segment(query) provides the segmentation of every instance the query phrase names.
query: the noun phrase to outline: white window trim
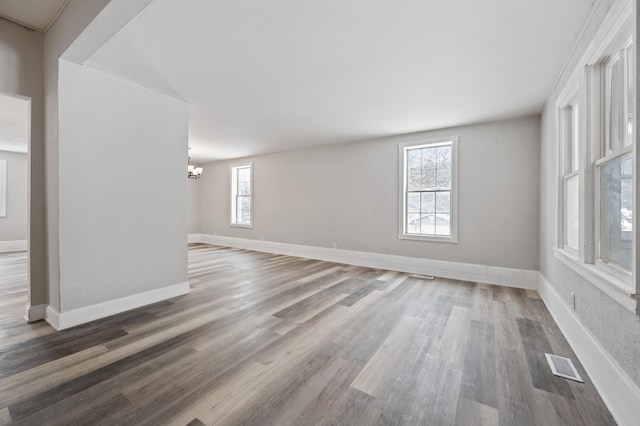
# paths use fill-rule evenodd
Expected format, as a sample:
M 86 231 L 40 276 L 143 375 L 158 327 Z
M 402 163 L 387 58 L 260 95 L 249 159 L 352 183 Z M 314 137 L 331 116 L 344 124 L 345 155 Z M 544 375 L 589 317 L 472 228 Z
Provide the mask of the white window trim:
M 611 159 L 600 154 L 601 148 L 595 144 L 602 139 L 605 128 L 601 120 L 581 120 L 580 129 L 586 137 L 584 155 L 580 155 L 581 197 L 580 253 L 562 248 L 560 242 L 564 237 L 564 231 L 561 225 L 557 227 L 556 245 L 553 249 L 554 257 L 581 276 L 587 281 L 629 310 L 637 314 L 640 301 L 640 281 L 637 277 L 638 251 L 636 249 L 637 222 L 637 211 L 633 217 L 633 234 L 634 260 L 632 274 L 597 260 L 595 246 L 597 239 L 596 231 L 598 194 L 598 166 Z M 587 75 L 587 80 L 581 94 L 583 100 L 589 99 L 580 110 L 580 117 L 585 119 L 595 113 L 604 114 L 604 111 L 593 111 L 593 107 L 602 103 L 600 87 L 604 71 L 602 64 L 603 60 L 612 45 L 624 46 L 631 25 L 633 8 L 631 2 L 618 2 L 609 13 L 579 62 L 578 66 L 563 90 L 556 105 L 558 107 L 567 102 L 581 76 Z M 563 221 L 564 195 L 558 183 L 557 206 L 557 218 L 558 224 Z M 637 160 L 637 142 L 632 144 L 635 176 L 639 176 L 640 164 Z M 637 102 L 636 105 L 635 129 L 637 132 L 640 116 Z M 639 205 L 636 201 L 638 188 L 635 184 L 634 180 L 634 206 Z M 561 164 L 558 164 L 558 176 L 562 180 Z M 560 154 L 557 161 L 562 161 Z M 636 86 L 638 81 L 636 70 Z M 585 74 L 585 70 L 592 71 Z
M 243 163 L 237 163 L 229 165 L 229 174 L 230 178 L 229 185 L 229 195 L 228 199 L 230 203 L 229 208 L 229 227 L 240 228 L 253 229 L 254 225 L 254 212 L 255 208 L 254 197 L 254 169 L 253 162 L 245 162 Z M 233 222 L 234 218 L 233 181 L 234 178 L 233 173 L 234 168 L 243 167 L 247 167 L 248 165 L 250 168 L 251 195 L 250 193 L 251 201 L 250 224 L 241 224 Z
M 399 158 L 399 214 L 398 239 L 403 240 L 412 240 L 433 242 L 458 243 L 457 217 L 458 213 L 458 143 L 459 139 L 458 136 L 450 136 L 441 138 L 429 139 L 425 139 L 401 143 L 398 146 Z M 405 152 L 406 148 L 422 146 L 423 145 L 432 145 L 451 142 L 452 150 L 451 191 L 451 236 L 421 235 L 409 234 L 405 233 L 406 203 L 405 190 L 406 192 L 406 165 Z
M 3 158 L 0 162 L 0 217 L 7 217 L 7 161 Z

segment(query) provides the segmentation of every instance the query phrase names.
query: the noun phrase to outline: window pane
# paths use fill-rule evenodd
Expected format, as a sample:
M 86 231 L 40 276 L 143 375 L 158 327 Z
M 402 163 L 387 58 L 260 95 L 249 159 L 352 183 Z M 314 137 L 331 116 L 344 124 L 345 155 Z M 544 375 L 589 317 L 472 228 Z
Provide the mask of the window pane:
M 435 234 L 435 215 L 433 214 L 427 214 L 422 216 L 421 225 L 421 234 L 426 234 L 431 235 Z
M 435 169 L 436 167 L 436 152 L 437 148 L 425 148 L 421 150 L 422 154 L 423 168 L 428 169 Z
M 410 191 L 419 191 L 421 188 L 422 162 L 422 151 L 419 149 L 415 149 L 407 151 L 407 165 L 408 169 L 407 174 L 407 189 Z
M 250 198 L 248 197 L 241 197 L 240 200 L 240 206 L 239 208 L 243 210 L 250 210 Z
M 608 73 L 607 102 L 609 103 L 608 120 L 608 125 L 609 149 L 613 151 L 618 150 L 622 145 L 620 127 L 622 115 L 621 107 L 622 105 L 622 68 L 620 59 L 616 59 L 608 68 Z
M 437 148 L 437 165 L 438 169 L 447 169 L 451 167 L 451 146 L 450 145 Z
M 436 189 L 436 169 L 434 168 L 432 169 L 426 169 L 423 171 L 422 180 L 422 190 L 431 190 Z
M 417 214 L 408 214 L 407 217 L 407 228 L 406 232 L 409 234 L 420 234 L 421 222 L 421 218 L 420 220 L 421 215 L 416 213 Z
M 447 236 L 451 235 L 450 213 L 445 214 L 439 213 L 436 215 L 436 219 L 435 234 L 442 236 Z
M 615 264 L 631 271 L 632 259 L 632 218 L 633 214 L 632 197 L 632 156 L 628 155 L 611 161 L 601 167 L 600 229 L 600 257 L 603 261 Z
M 451 200 L 450 197 L 450 192 L 437 192 L 436 195 L 436 213 L 449 213 L 450 211 Z
M 578 106 L 574 105 L 571 110 L 571 137 L 570 150 L 571 160 L 570 171 L 578 171 L 578 156 L 579 134 L 579 119 L 578 121 L 579 113 Z
M 426 213 L 435 213 L 435 193 L 433 192 L 424 192 L 423 194 L 422 192 L 421 205 L 421 211 L 423 214 Z
M 248 195 L 249 195 L 249 186 L 248 182 L 239 182 L 238 185 L 238 195 L 243 195 L 241 196 Z
M 631 145 L 633 140 L 633 131 L 634 127 L 633 118 L 635 107 L 634 97 L 633 95 L 634 79 L 633 44 L 626 49 L 626 66 L 627 70 L 626 77 L 626 120 L 625 124 L 626 128 L 626 132 L 625 145 Z
M 577 175 L 570 178 L 565 181 L 565 219 L 564 223 L 565 233 L 565 245 L 577 250 L 578 250 L 578 234 L 579 230 L 578 223 L 579 217 L 578 200 L 579 176 Z
M 421 209 L 421 204 L 420 202 L 421 198 L 421 194 L 419 193 L 409 193 L 408 195 L 407 206 L 407 212 L 410 213 L 420 213 Z
M 451 169 L 449 168 L 439 168 L 437 172 L 437 188 L 440 189 L 450 189 L 451 185 Z
M 422 159 L 422 150 L 418 149 L 408 150 L 407 157 L 407 164 L 409 171 L 413 172 L 414 171 L 420 171 L 421 167 Z
M 418 168 L 418 172 L 414 172 L 410 171 L 408 177 L 408 183 L 407 181 L 408 187 L 408 191 L 420 191 L 422 186 L 421 179 L 422 177 L 421 172 Z

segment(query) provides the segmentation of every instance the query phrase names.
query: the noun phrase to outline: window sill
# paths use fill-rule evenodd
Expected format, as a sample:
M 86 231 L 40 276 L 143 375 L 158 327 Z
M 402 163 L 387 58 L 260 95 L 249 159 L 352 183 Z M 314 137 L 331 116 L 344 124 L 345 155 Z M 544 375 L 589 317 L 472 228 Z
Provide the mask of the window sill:
M 236 228 L 240 228 L 253 229 L 253 225 L 251 224 L 229 224 L 229 227 Z
M 583 262 L 577 257 L 566 250 L 554 248 L 554 255 L 558 260 L 578 274 L 616 301 L 632 312 L 638 313 L 638 296 L 632 288 L 632 284 L 612 274 L 607 273 L 606 271 L 592 264 L 587 264 Z
M 434 242 L 451 243 L 455 244 L 458 243 L 457 237 L 433 236 L 419 235 L 403 234 L 399 234 L 397 239 L 404 240 L 410 240 L 425 241 Z

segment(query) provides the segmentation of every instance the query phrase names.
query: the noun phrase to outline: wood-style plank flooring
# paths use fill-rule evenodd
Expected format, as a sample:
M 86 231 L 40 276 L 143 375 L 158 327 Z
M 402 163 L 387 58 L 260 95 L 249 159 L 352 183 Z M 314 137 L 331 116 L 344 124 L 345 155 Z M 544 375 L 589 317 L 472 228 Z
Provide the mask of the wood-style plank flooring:
M 23 255 L 0 255 L 0 424 L 53 425 L 87 424 L 92 425 L 214 425 L 366 425 L 389 424 L 424 425 L 602 425 L 616 424 L 536 292 L 443 279 L 428 281 L 399 273 L 270 254 L 193 244 L 189 251 L 190 294 L 57 333 L 44 323 L 25 324 L 22 319 L 26 295 L 26 260 Z M 544 359 L 545 351 L 572 358 L 585 381 L 584 385 L 552 376 Z

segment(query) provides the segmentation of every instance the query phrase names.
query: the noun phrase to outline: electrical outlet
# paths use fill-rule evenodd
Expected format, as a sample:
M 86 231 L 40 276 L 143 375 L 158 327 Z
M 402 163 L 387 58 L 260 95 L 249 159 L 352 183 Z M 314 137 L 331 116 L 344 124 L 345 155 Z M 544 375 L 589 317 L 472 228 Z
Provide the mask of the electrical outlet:
M 217 236 L 217 232 L 218 231 L 214 230 L 214 236 Z
M 264 235 L 260 235 L 260 239 L 263 240 L 264 240 Z
M 571 305 L 574 310 L 576 309 L 576 297 L 575 293 L 572 292 L 571 295 Z
M 332 243 L 332 246 L 335 250 L 337 247 L 337 243 L 333 242 L 335 243 Z

